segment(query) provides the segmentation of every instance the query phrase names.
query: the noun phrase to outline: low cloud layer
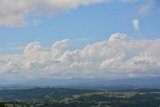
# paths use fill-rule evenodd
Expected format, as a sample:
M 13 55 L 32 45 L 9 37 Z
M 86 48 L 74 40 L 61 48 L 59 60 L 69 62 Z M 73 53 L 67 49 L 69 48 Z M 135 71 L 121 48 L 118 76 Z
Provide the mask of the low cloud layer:
M 107 40 L 86 45 L 83 49 L 72 49 L 73 45 L 70 40 L 67 39 L 60 41 L 55 42 L 50 49 L 44 47 L 38 42 L 29 43 L 25 48 L 23 54 L 19 55 L 0 55 L 0 75 L 9 78 L 27 78 L 25 79 L 44 77 L 108 77 L 116 75 L 129 76 L 160 75 L 160 48 L 159 50 L 160 44 L 160 39 L 152 40 L 140 39 L 134 39 L 129 37 L 125 34 L 116 33 L 111 35 L 111 37 Z

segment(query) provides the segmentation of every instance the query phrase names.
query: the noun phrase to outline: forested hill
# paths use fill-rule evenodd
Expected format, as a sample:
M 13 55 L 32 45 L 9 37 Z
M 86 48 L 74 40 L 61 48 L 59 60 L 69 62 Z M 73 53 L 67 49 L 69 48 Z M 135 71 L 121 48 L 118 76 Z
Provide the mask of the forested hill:
M 94 107 L 92 106 L 99 107 L 159 107 L 160 105 L 160 90 L 158 89 L 144 89 L 136 90 L 106 91 L 91 90 L 77 89 L 76 89 L 56 88 L 36 88 L 32 89 L 14 90 L 1 90 L 0 93 L 0 107 L 25 107 L 23 106 L 30 107 L 79 107 Z

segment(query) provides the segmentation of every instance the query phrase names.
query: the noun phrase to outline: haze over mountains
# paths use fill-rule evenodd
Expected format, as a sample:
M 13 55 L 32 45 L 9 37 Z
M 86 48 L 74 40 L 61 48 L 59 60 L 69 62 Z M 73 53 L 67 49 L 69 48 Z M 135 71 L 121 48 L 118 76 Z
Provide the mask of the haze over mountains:
M 21 88 L 28 87 L 57 87 L 76 88 L 93 89 L 112 89 L 110 88 L 117 89 L 115 88 L 119 89 L 142 88 L 147 88 L 158 89 L 160 88 L 160 84 L 158 84 L 160 80 L 160 77 L 153 77 L 149 76 L 151 77 L 138 77 L 130 78 L 120 79 L 110 80 L 102 78 L 72 78 L 66 79 L 48 78 L 42 78 L 31 80 L 21 82 L 19 81 L 12 81 L 1 79 L 0 84 L 1 87 L 12 87 L 16 88 L 21 87 Z

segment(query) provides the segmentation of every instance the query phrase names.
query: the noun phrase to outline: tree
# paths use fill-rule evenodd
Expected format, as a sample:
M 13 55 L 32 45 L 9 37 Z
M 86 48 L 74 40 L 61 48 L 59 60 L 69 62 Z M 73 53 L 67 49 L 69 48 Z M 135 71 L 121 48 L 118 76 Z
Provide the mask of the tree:
M 6 107 L 4 103 L 0 103 L 0 107 Z

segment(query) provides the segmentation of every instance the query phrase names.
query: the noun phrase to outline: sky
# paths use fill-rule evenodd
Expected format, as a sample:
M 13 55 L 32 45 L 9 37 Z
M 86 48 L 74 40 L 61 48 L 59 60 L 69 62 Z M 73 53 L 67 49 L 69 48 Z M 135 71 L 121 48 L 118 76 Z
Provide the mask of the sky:
M 160 76 L 160 52 L 159 48 L 160 44 L 160 4 L 159 0 L 11 0 L 1 0 L 0 7 L 0 76 L 7 79 L 31 79 L 49 77 L 60 77 L 64 78 L 73 77 L 88 77 L 119 78 L 142 76 Z

